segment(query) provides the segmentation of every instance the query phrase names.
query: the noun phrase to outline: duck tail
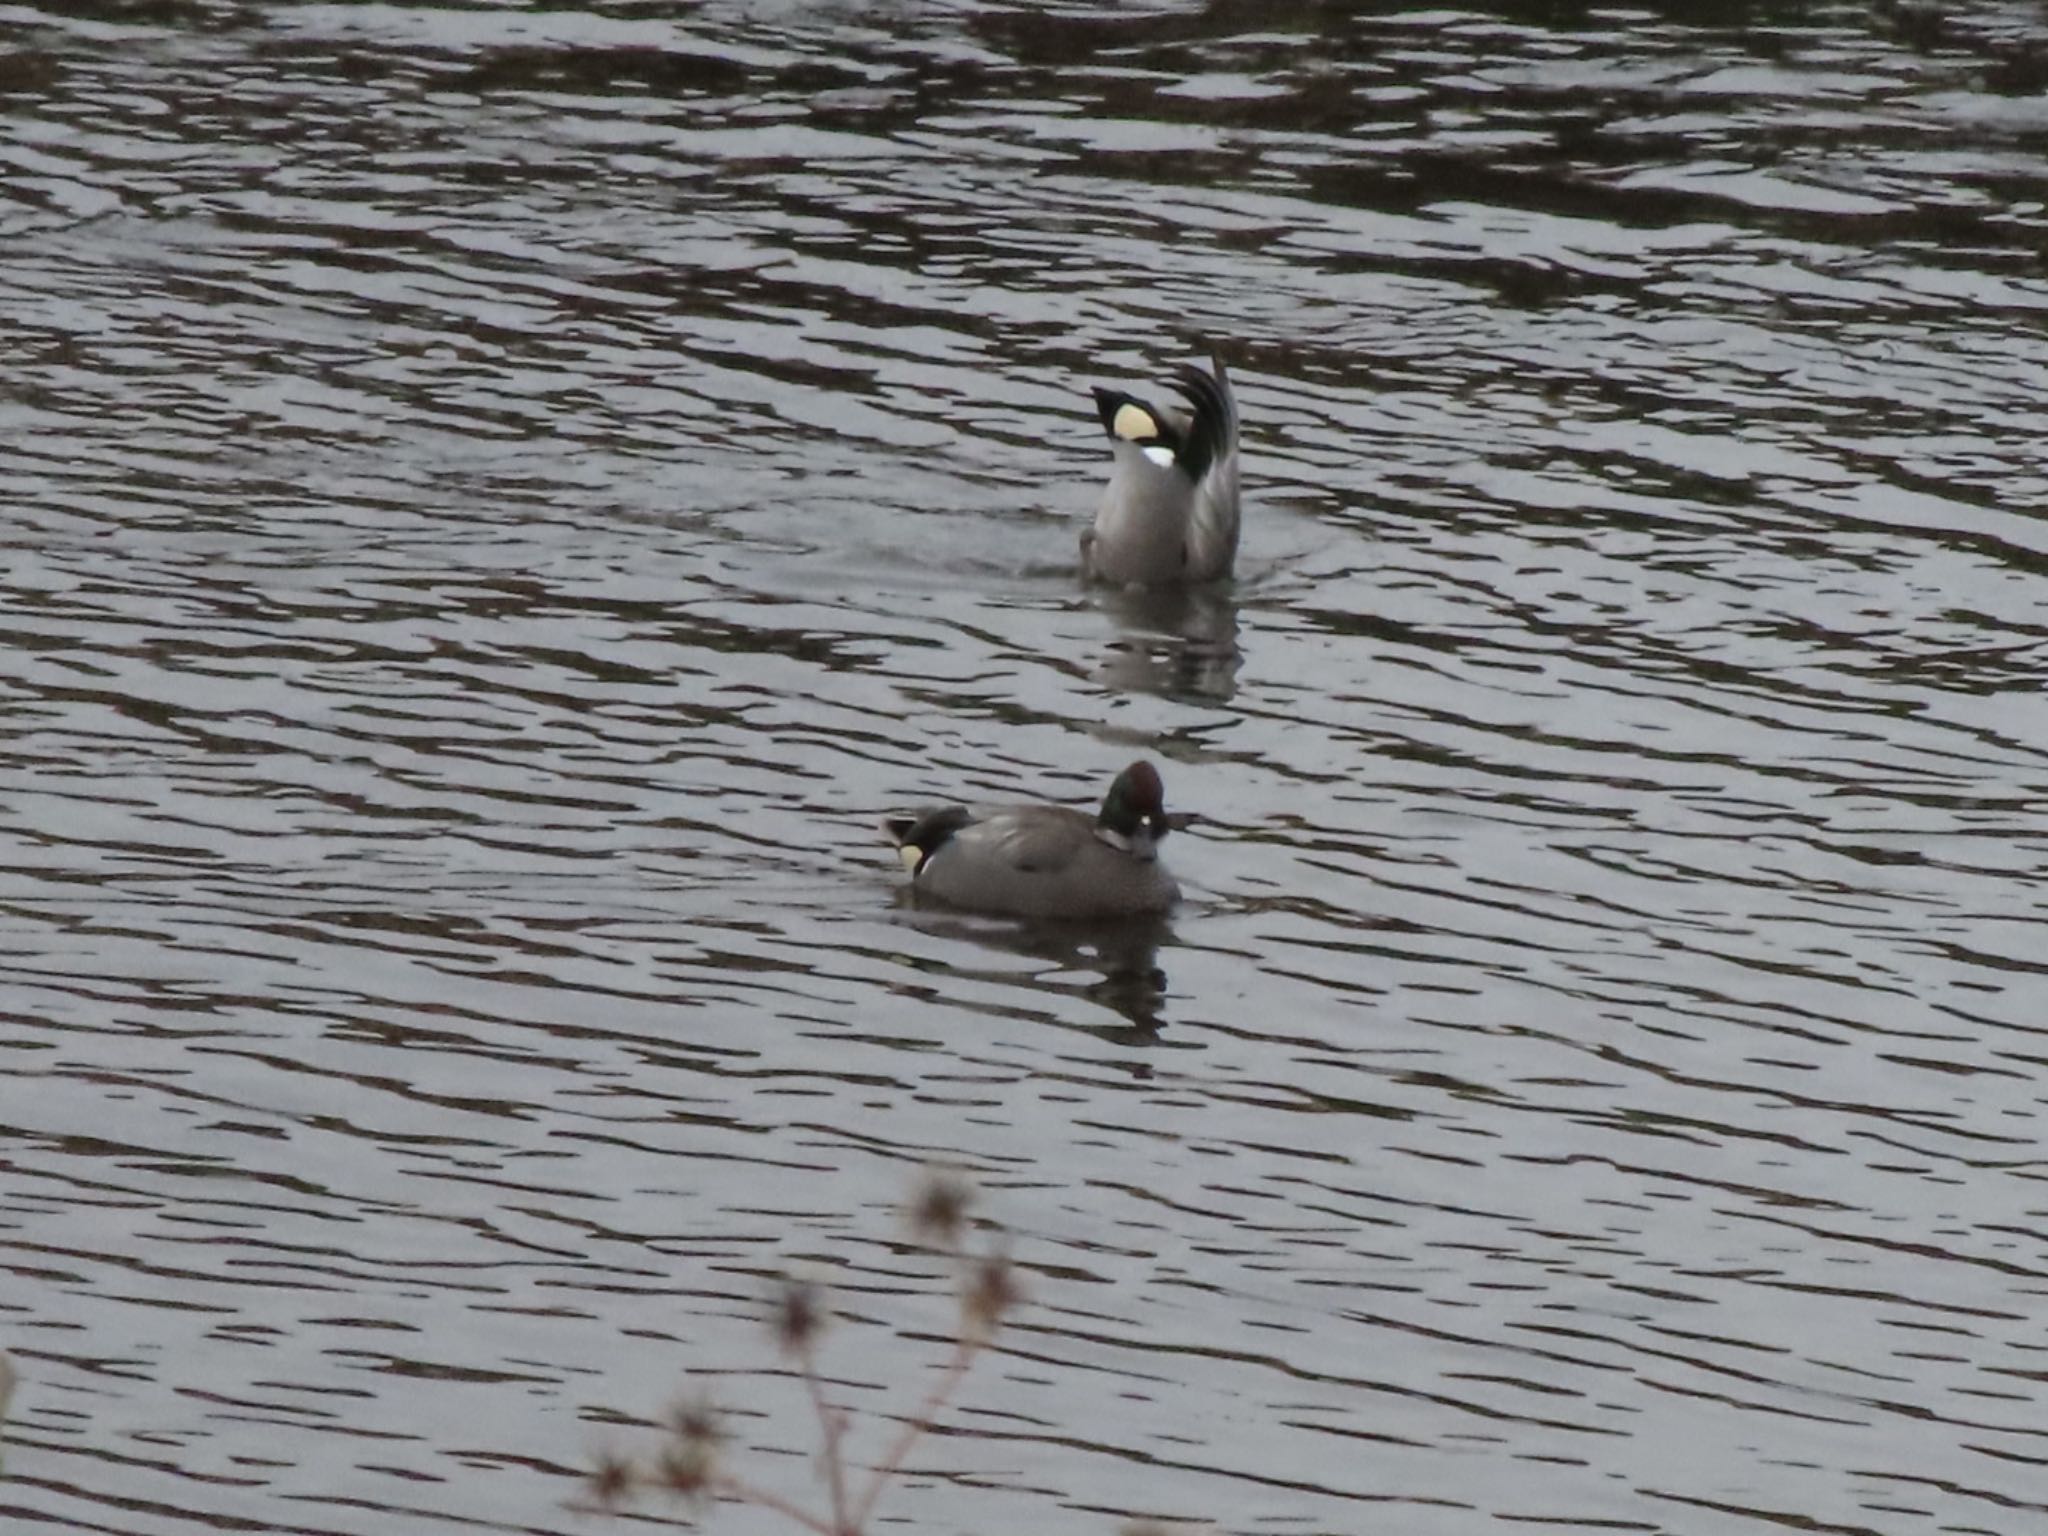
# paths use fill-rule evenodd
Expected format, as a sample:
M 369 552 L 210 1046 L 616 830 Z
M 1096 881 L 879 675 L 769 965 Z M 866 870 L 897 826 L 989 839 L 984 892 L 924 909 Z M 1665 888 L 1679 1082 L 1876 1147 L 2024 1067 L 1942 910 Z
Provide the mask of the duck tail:
M 929 811 L 917 817 L 889 817 L 882 820 L 881 827 L 896 848 L 908 872 L 914 877 L 946 841 L 971 819 L 967 808 L 954 806 Z

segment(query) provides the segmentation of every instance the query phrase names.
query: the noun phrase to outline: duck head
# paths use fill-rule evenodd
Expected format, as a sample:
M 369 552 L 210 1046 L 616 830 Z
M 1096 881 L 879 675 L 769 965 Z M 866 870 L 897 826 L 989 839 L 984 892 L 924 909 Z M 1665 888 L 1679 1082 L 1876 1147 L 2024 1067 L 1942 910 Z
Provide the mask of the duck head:
M 1112 846 L 1141 857 L 1151 858 L 1157 845 L 1177 823 L 1164 811 L 1162 778 L 1150 762 L 1141 760 L 1130 765 L 1113 781 L 1096 820 L 1096 835 Z

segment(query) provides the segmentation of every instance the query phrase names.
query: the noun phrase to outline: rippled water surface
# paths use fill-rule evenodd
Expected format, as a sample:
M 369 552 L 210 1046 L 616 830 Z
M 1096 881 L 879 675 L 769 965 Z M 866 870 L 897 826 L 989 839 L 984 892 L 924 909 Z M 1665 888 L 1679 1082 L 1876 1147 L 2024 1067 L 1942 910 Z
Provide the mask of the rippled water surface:
M 1212 1520 L 1226 1532 L 2033 1532 L 2048 1515 L 2048 985 L 2041 872 L 2048 859 L 2048 26 L 2033 4 L 1446 8 L 859 4 L 556 8 L 104 2 L 0 8 L 0 757 L 1 1341 L 22 1369 L 0 1498 L 9 1531 L 588 1531 L 579 1482 L 599 1447 L 638 1444 L 686 1376 L 725 1402 L 748 1474 L 815 1502 L 808 1404 L 756 1324 L 771 1275 L 793 1263 L 838 1285 L 827 1369 L 869 1455 L 946 1357 L 946 1266 L 907 1245 L 892 1210 L 923 1165 L 972 1170 L 1033 1294 L 883 1508 L 905 1530 L 1110 1532 L 1128 1514 Z M 1091 801 L 1141 754 L 1200 823 L 1168 848 L 1189 899 L 1151 932 L 1036 931 L 906 907 L 876 817 L 944 797 Z M 1138 387 L 1212 346 L 1239 380 L 1248 510 L 1237 582 L 1179 596 L 1084 590 L 1073 554 L 1107 462 L 1087 387 Z M 791 1529 L 728 1507 L 718 1530 Z

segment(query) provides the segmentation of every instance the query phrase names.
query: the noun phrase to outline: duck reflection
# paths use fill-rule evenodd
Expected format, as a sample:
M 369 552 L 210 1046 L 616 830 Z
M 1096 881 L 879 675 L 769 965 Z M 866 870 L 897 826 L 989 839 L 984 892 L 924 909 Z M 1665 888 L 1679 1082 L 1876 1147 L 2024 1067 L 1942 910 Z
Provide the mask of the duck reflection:
M 916 908 L 911 919 L 923 931 L 1039 962 L 1044 966 L 1023 977 L 1008 968 L 979 974 L 979 979 L 1069 996 L 1082 995 L 1125 1021 L 1113 1026 L 1082 1027 L 1101 1038 L 1132 1044 L 1151 1043 L 1163 1027 L 1167 977 L 1158 962 L 1159 950 L 1175 941 L 1168 918 L 1158 915 L 1091 924 L 1018 922 Z
M 1238 603 L 1231 583 L 1189 587 L 1141 588 L 1098 588 L 1090 597 L 1121 631 L 1096 671 L 1099 679 L 1120 691 L 1149 693 L 1169 698 L 1224 702 L 1231 699 L 1242 658 L 1238 645 Z

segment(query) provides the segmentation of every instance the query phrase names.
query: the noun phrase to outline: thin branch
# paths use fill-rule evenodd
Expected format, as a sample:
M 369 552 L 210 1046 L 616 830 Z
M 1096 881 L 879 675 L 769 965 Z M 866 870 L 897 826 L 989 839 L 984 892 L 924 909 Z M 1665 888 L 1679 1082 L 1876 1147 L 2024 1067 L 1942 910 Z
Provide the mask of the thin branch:
M 968 1370 L 983 1341 L 975 1338 L 964 1337 L 956 1341 L 953 1356 L 936 1384 L 907 1423 L 883 1460 L 875 1467 L 873 1476 L 855 1507 L 850 1532 L 860 1532 L 886 1484 L 899 1469 L 914 1444 L 931 1425 Z
M 5 1422 L 17 1381 L 17 1372 L 11 1360 L 4 1352 L 0 1352 L 0 1431 L 4 1431 Z
M 845 1416 L 829 1404 L 825 1398 L 812 1352 L 806 1348 L 800 1359 L 804 1379 L 820 1421 L 822 1440 L 822 1452 L 826 1465 L 834 1532 L 841 1536 L 858 1528 L 847 1524 L 847 1495 L 844 1461 L 840 1446 L 846 1427 Z
M 843 1528 L 837 1528 L 771 1491 L 740 1478 L 721 1473 L 714 1480 L 714 1491 L 721 1495 L 757 1504 L 775 1511 L 821 1536 L 845 1536 Z

